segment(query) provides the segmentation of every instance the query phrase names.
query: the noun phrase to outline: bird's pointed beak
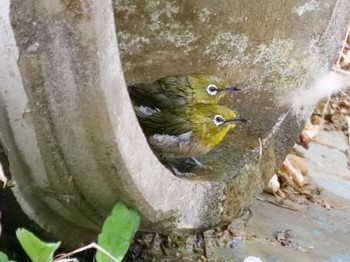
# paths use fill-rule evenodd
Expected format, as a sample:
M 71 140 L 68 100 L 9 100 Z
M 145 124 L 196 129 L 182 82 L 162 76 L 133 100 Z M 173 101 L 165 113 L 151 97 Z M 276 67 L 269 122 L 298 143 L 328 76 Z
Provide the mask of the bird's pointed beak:
M 228 122 L 239 122 L 246 123 L 249 121 L 241 117 L 238 116 L 231 119 L 225 121 Z
M 228 86 L 222 91 L 240 91 L 241 90 L 238 86 L 234 86 L 229 84 L 230 85 L 226 85 Z

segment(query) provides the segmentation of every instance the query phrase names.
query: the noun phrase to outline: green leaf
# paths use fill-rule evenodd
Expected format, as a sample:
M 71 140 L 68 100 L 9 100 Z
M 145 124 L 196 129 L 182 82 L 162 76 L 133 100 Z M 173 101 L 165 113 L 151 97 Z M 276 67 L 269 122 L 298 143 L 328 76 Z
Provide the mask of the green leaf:
M 104 249 L 109 252 L 112 256 L 120 261 L 122 260 L 126 253 L 140 224 L 140 218 L 137 212 L 131 209 L 128 209 L 123 203 L 119 202 L 114 207 L 110 216 L 106 219 L 102 228 L 102 232 L 98 235 L 98 244 Z M 101 252 L 97 251 L 96 258 L 98 262 L 108 262 L 113 261 Z
M 0 251 L 0 262 L 16 262 L 12 260 L 9 260 L 8 256 L 4 253 Z
M 47 262 L 52 260 L 53 258 L 54 252 L 57 250 L 61 243 L 60 242 L 54 243 L 46 243 L 42 241 L 29 231 L 23 228 L 24 229 L 17 229 L 16 234 L 19 241 L 25 251 L 30 258 L 33 262 Z

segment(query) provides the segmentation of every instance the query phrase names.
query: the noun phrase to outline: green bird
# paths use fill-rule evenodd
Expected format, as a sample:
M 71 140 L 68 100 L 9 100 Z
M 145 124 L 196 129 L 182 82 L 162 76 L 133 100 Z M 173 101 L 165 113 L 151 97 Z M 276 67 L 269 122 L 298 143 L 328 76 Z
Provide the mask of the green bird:
M 161 160 L 184 158 L 192 158 L 195 163 L 199 163 L 194 157 L 202 155 L 208 152 L 223 140 L 228 131 L 235 126 L 237 122 L 244 122 L 247 121 L 237 116 L 235 112 L 225 106 L 217 105 L 198 104 L 191 106 L 184 106 L 174 107 L 160 111 L 155 111 L 146 117 L 139 117 L 139 121 L 150 146 L 155 154 Z M 181 176 L 173 167 L 172 168 L 175 174 Z
M 240 90 L 238 87 L 228 84 L 223 80 L 215 76 L 200 74 L 195 75 L 181 76 L 169 76 L 155 81 L 155 82 L 148 84 L 139 84 L 128 87 L 129 94 L 134 104 L 135 109 L 138 110 L 139 105 L 145 108 L 158 109 L 160 110 L 175 106 L 192 105 L 199 103 L 206 104 L 217 104 L 225 95 L 229 91 L 236 91 Z

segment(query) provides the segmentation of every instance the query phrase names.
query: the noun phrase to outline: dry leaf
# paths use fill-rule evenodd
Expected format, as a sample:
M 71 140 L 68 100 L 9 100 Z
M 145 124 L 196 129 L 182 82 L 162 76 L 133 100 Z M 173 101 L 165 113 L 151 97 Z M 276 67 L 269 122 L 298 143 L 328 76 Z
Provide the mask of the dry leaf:
M 296 250 L 307 252 L 308 250 L 299 245 L 294 238 L 291 230 L 287 230 L 283 231 L 278 231 L 274 232 L 274 236 L 279 243 L 283 246 Z
M 305 127 L 303 131 L 305 135 L 307 135 L 310 139 L 317 135 L 320 131 L 320 129 L 321 129 L 319 125 L 315 125 L 311 124 L 311 123 L 309 120 Z
M 343 58 L 344 58 L 343 62 L 347 64 L 349 64 L 350 62 L 350 52 L 345 53 L 347 54 L 343 54 Z
M 282 199 L 286 198 L 287 194 L 281 189 L 279 189 L 276 193 L 276 195 L 282 198 Z
M 310 116 L 310 121 L 312 125 L 316 125 L 316 126 L 321 124 L 321 116 L 317 114 L 312 114 L 311 118 Z
M 299 169 L 304 176 L 308 174 L 309 168 L 306 160 L 297 156 L 293 154 L 289 154 L 288 156 L 287 154 L 287 158 L 291 163 L 294 168 Z
M 303 130 L 299 136 L 296 142 L 298 144 L 302 146 L 306 149 L 310 148 L 309 147 L 309 144 L 311 140 L 311 139 L 306 132 L 306 131 Z
M 339 100 L 338 106 L 343 109 L 349 109 L 349 104 L 350 106 L 349 101 L 345 100 L 341 100 L 340 102 Z
M 320 205 L 328 210 L 333 209 L 337 209 L 342 207 L 342 206 L 337 204 L 332 201 L 328 201 L 327 199 L 327 201 L 323 199 L 317 199 L 315 202 L 315 203 Z
M 296 184 L 300 187 L 302 187 L 304 183 L 304 178 L 300 170 L 294 168 L 290 161 L 287 159 L 285 159 L 280 169 L 281 169 L 281 171 L 291 177 Z
M 346 119 L 348 131 L 348 134 L 350 134 L 350 117 L 348 116 L 347 115 Z M 349 141 L 348 141 L 350 145 L 350 135 L 349 137 Z

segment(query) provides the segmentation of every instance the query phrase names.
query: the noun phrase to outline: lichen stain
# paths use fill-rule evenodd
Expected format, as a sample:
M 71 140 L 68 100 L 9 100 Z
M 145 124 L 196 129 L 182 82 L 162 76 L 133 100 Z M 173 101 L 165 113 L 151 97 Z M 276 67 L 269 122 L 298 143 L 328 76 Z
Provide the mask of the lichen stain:
M 120 31 L 119 33 L 118 31 L 118 39 L 122 40 L 118 42 L 119 48 L 121 51 L 126 50 L 131 54 L 140 53 L 145 45 L 148 45 L 150 42 L 150 40 L 144 36 L 132 35 L 129 33 L 124 31 Z
M 237 56 L 231 54 L 241 54 L 245 51 L 248 46 L 249 42 L 248 36 L 242 35 L 234 34 L 230 32 L 222 32 L 224 33 L 217 34 L 215 38 L 207 45 L 203 53 L 211 59 L 215 59 L 220 67 L 223 67 L 231 65 L 236 65 L 240 63 L 238 56 Z M 226 50 L 228 51 L 222 54 L 221 50 Z
M 257 53 L 253 61 L 252 60 L 253 64 L 263 64 L 265 68 L 270 68 L 277 72 L 281 74 L 286 72 L 286 69 L 291 62 L 290 57 L 291 52 L 294 50 L 294 41 L 286 39 L 273 39 L 269 45 L 264 44 L 260 44 L 257 48 Z
M 250 61 L 251 64 L 259 67 L 263 67 L 263 70 L 259 70 L 259 75 L 254 75 L 249 79 L 255 83 L 255 87 L 264 86 L 270 89 L 289 89 L 302 84 L 302 76 L 305 72 L 305 69 L 299 58 L 305 56 L 309 58 L 309 54 L 307 50 L 305 51 L 296 50 L 294 41 L 290 39 L 273 39 L 270 44 L 261 44 L 257 46 L 255 54 L 250 54 L 249 59 L 245 59 L 246 61 Z M 297 52 L 302 52 L 302 55 L 297 55 L 298 59 L 293 59 L 293 53 Z M 271 76 L 274 76 L 274 81 L 264 82 L 268 79 L 271 79 Z
M 305 13 L 317 10 L 319 8 L 320 4 L 317 0 L 313 0 L 310 2 L 306 3 L 303 5 L 298 7 L 293 10 L 293 13 L 297 13 L 300 17 L 301 16 Z
M 89 1 L 75 0 L 61 0 L 61 2 L 67 9 L 68 10 L 72 11 L 76 16 L 81 17 L 90 18 L 92 14 L 92 6 L 90 2 Z
M 121 3 L 117 1 L 113 1 L 113 4 L 114 10 L 120 13 L 123 13 L 125 19 L 128 19 L 130 15 L 132 15 L 136 12 L 137 8 L 137 6 L 129 1 L 122 1 L 122 3 Z
M 203 9 L 197 11 L 197 15 L 199 20 L 200 21 L 204 23 L 204 22 L 208 22 L 210 18 L 211 17 L 209 17 L 211 13 L 210 12 L 207 8 L 203 8 Z
M 151 21 L 155 22 L 160 20 L 160 17 L 163 15 L 170 19 L 174 17 L 173 16 L 174 14 L 178 14 L 180 10 L 180 8 L 173 3 L 161 1 L 149 1 L 146 7 L 146 10 L 148 10 L 151 18 Z

